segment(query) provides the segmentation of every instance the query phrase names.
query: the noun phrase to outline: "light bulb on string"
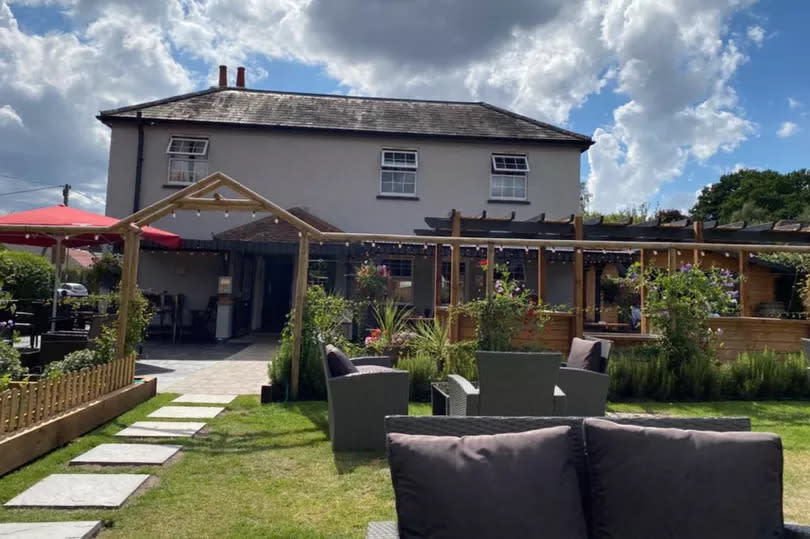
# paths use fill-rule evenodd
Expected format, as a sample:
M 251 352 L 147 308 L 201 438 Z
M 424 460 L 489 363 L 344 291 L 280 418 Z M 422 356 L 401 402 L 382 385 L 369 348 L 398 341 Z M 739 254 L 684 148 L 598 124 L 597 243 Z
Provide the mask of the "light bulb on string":
M 173 219 L 176 218 L 176 212 L 173 210 L 172 209 L 171 216 Z
M 200 209 L 197 209 L 196 212 L 196 216 L 199 217 L 201 216 L 201 212 Z

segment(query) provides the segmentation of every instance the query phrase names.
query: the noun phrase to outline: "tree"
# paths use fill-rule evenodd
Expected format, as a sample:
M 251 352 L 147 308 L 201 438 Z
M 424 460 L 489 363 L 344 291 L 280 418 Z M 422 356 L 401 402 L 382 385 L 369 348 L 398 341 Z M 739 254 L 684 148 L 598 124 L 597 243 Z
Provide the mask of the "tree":
M 723 175 L 718 182 L 704 188 L 691 212 L 692 218 L 698 220 L 717 220 L 724 223 L 736 221 L 763 222 L 784 219 L 803 219 L 810 218 L 810 170 L 803 169 L 783 174 L 772 170 L 757 170 L 743 169 L 730 174 Z

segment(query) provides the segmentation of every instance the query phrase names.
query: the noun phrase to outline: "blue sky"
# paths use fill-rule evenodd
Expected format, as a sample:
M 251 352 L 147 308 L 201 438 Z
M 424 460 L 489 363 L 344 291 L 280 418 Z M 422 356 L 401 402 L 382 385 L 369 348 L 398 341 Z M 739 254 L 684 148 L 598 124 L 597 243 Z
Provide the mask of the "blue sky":
M 126 1 L 33 0 L 0 2 L 0 65 L 7 66 L 0 78 L 0 190 L 4 192 L 70 181 L 80 194 L 78 204 L 100 210 L 105 193 L 108 132 L 92 117 L 99 110 L 211 86 L 218 63 L 248 66 L 248 86 L 276 90 L 489 101 L 594 137 L 598 144 L 582 157 L 582 177 L 594 194 L 594 209 L 607 211 L 645 202 L 653 206 L 689 208 L 699 188 L 740 166 L 787 171 L 807 167 L 810 136 L 810 62 L 806 54 L 806 23 L 810 18 L 810 2 L 803 0 L 583 0 L 579 2 L 516 0 L 507 11 L 482 2 L 448 0 L 439 6 L 425 0 L 410 0 L 394 3 L 348 0 L 344 2 L 255 0 L 230 4 L 203 0 L 145 0 L 134 7 Z M 30 207 L 58 193 L 47 191 L 0 198 L 0 211 Z M 32 150 L 32 143 L 54 149 L 44 156 Z

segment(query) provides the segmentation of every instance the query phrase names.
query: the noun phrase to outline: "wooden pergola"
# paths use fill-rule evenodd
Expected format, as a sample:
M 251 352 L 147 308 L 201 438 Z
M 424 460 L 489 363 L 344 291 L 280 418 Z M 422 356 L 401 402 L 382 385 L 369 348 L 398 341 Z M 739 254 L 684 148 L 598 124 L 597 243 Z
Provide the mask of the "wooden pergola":
M 38 227 L 0 226 L 0 231 L 66 235 L 113 232 L 121 234 L 124 239 L 124 256 L 120 295 L 117 354 L 123 356 L 130 303 L 136 290 L 141 228 L 177 211 L 234 211 L 267 212 L 295 227 L 299 236 L 298 254 L 293 303 L 293 349 L 290 396 L 297 398 L 300 364 L 302 319 L 307 280 L 310 241 L 351 243 L 374 242 L 404 245 L 433 246 L 436 254 L 435 270 L 437 282 L 441 277 L 441 254 L 446 245 L 451 250 L 451 306 L 460 302 L 460 267 L 463 247 L 486 247 L 488 266 L 486 281 L 487 294 L 492 295 L 494 286 L 494 264 L 496 248 L 536 249 L 541 256 L 545 249 L 570 248 L 574 250 L 576 334 L 581 335 L 584 323 L 583 300 L 584 250 L 638 250 L 642 252 L 656 250 L 670 253 L 670 268 L 673 270 L 676 250 L 694 250 L 697 262 L 701 251 L 730 251 L 742 254 L 770 252 L 791 252 L 810 253 L 810 230 L 800 227 L 795 230 L 774 230 L 778 234 L 787 233 L 791 235 L 768 238 L 755 236 L 763 242 L 739 243 L 740 239 L 732 234 L 745 234 L 746 239 L 754 238 L 742 228 L 729 231 L 732 236 L 719 235 L 715 238 L 710 230 L 728 230 L 722 226 L 706 227 L 703 223 L 679 227 L 691 230 L 692 237 L 660 238 L 647 234 L 633 237 L 601 236 L 595 233 L 594 226 L 631 228 L 631 224 L 613 225 L 597 223 L 584 223 L 581 215 L 560 221 L 547 221 L 541 217 L 530 223 L 515 221 L 514 217 L 494 218 L 485 216 L 465 217 L 455 210 L 450 213 L 447 231 L 441 226 L 414 234 L 389 234 L 322 232 L 274 203 L 221 172 L 217 172 L 123 219 L 113 226 L 91 230 L 87 227 Z M 221 189 L 235 192 L 239 198 L 226 198 L 216 192 Z M 540 234 L 526 227 L 552 227 L 553 232 Z M 541 284 L 545 270 L 541 262 L 537 271 Z M 741 271 L 747 263 L 748 256 L 740 256 Z M 706 242 L 707 236 L 716 241 Z M 656 227 L 667 226 L 657 222 Z

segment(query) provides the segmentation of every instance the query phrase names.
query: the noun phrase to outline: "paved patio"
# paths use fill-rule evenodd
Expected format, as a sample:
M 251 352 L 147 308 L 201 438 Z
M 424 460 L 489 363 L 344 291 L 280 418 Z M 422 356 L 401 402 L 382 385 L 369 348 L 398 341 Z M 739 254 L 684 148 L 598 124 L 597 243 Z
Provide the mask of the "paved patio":
M 239 340 L 222 343 L 182 343 L 174 344 L 158 341 L 147 343 L 141 358 L 137 361 L 136 374 L 158 377 L 158 392 L 185 393 L 198 393 L 214 395 L 228 394 L 232 395 L 259 394 L 261 385 L 268 383 L 267 371 L 269 360 L 277 352 L 279 336 L 274 334 L 255 334 Z

